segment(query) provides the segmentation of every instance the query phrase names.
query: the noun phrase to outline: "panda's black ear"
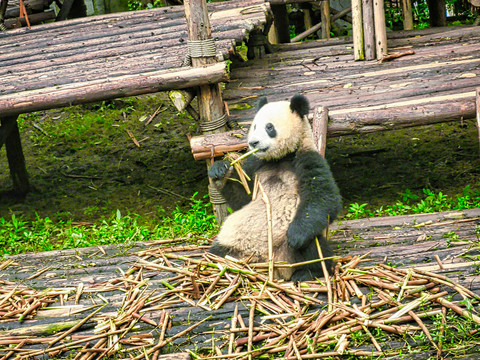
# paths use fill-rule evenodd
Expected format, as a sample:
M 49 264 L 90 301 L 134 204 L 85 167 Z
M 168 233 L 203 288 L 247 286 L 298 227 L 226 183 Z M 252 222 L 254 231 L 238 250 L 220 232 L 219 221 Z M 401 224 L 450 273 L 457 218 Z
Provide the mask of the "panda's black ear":
M 259 100 L 258 104 L 257 105 L 257 111 L 261 109 L 264 105 L 268 103 L 268 101 L 266 97 L 261 97 Z
M 301 117 L 306 116 L 309 112 L 309 104 L 308 99 L 304 96 L 299 94 L 292 96 L 290 103 L 290 107 L 292 111 L 293 112 L 297 113 Z

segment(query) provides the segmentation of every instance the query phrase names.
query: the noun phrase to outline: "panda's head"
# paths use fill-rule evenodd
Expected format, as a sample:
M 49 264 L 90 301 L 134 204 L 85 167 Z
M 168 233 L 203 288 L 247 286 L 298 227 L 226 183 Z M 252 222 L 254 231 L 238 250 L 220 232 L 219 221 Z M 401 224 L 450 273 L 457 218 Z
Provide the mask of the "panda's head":
M 305 118 L 309 110 L 309 104 L 307 99 L 302 95 L 295 95 L 288 101 L 283 101 L 268 103 L 266 98 L 261 99 L 258 106 L 258 111 L 251 125 L 248 136 L 248 142 L 250 150 L 259 149 L 255 154 L 258 158 L 269 160 L 281 159 L 288 154 L 294 152 L 298 149 L 305 134 L 304 128 L 308 122 Z

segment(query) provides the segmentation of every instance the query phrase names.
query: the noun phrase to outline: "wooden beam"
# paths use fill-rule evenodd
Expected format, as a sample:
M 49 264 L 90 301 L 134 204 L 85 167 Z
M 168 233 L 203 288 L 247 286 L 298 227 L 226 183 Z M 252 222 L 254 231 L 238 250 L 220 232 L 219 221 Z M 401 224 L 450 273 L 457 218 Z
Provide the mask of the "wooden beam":
M 27 171 L 25 165 L 25 160 L 22 149 L 18 125 L 16 116 L 12 116 L 0 118 L 1 128 L 5 130 L 5 136 L 6 134 L 5 142 L 7 157 L 14 189 L 17 192 L 22 195 L 26 194 L 30 188 Z M 4 137 L 2 133 L 0 137 Z
M 476 123 L 477 127 L 479 144 L 479 149 L 480 147 L 480 88 L 477 88 L 476 91 Z
M 352 0 L 352 30 L 353 36 L 354 58 L 356 60 L 364 60 L 363 41 L 363 35 L 362 4 L 362 0 Z
M 318 152 L 324 157 L 325 157 L 328 120 L 328 108 L 320 106 L 318 106 L 314 109 L 312 125 L 312 130 L 315 142 L 316 143 Z
M 274 5 L 272 3 L 271 8 L 274 20 L 273 25 L 275 32 L 275 36 L 278 43 L 290 43 L 290 36 L 288 16 L 286 5 L 282 4 Z
M 147 73 L 109 78 L 108 81 L 101 79 L 83 83 L 78 83 L 21 92 L 0 96 L 0 113 L 4 116 L 17 115 L 21 113 L 43 110 L 123 97 L 176 89 L 188 88 L 205 84 L 228 80 L 225 63 L 219 63 L 196 68 L 187 67 L 174 70 L 164 70 Z
M 411 0 L 402 0 L 403 23 L 404 30 L 413 30 L 414 27 L 413 22 L 412 5 Z
M 321 3 L 321 12 L 322 34 L 322 38 L 325 39 L 329 39 L 330 37 L 331 26 L 330 7 L 330 0 L 323 0 Z
M 203 41 L 211 39 L 211 28 L 206 4 L 206 0 L 185 0 L 184 3 L 186 19 L 187 19 L 188 41 Z M 197 95 L 199 110 L 200 122 L 206 124 L 217 120 L 224 116 L 224 106 L 218 82 L 213 82 L 208 85 L 201 85 Z M 204 57 L 192 57 L 192 66 L 202 68 L 208 64 L 216 64 L 216 58 L 215 53 Z M 224 202 L 223 204 L 214 204 L 217 219 L 221 224 L 228 214 L 227 206 Z M 225 131 L 225 125 L 216 129 L 209 131 L 204 131 L 204 134 L 216 133 Z M 213 158 L 207 162 L 207 167 L 212 164 Z M 209 179 L 211 188 L 214 183 Z
M 427 0 L 428 10 L 429 8 L 429 15 L 432 28 L 433 27 L 440 27 L 445 26 L 447 25 L 446 16 L 446 4 L 445 0 Z
M 384 0 L 373 0 L 374 10 L 375 35 L 376 47 L 376 53 L 378 61 L 388 54 L 387 43 L 386 26 L 385 19 Z
M 365 60 L 371 60 L 375 59 L 376 55 L 375 38 L 374 21 L 373 8 L 373 0 L 362 0 L 363 27 L 364 40 L 364 44 Z

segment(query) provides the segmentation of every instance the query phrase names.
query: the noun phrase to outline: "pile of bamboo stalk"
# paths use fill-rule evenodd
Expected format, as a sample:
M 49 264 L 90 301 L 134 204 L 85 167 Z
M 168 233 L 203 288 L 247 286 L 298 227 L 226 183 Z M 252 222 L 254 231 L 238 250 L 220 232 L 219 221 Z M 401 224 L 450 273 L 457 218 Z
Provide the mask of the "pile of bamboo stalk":
M 198 358 L 219 359 L 255 358 L 263 354 L 290 359 L 308 359 L 345 355 L 373 355 L 394 354 L 410 345 L 407 340 L 411 335 L 423 332 L 427 343 L 421 344 L 442 355 L 442 343 L 432 335 L 432 331 L 443 334 L 449 325 L 446 320 L 447 313 L 463 318 L 465 324 L 480 324 L 480 318 L 470 305 L 480 300 L 477 294 L 441 275 L 414 269 L 398 269 L 383 264 L 373 267 L 362 267 L 363 258 L 357 257 L 340 259 L 333 274 L 326 279 L 295 284 L 268 279 L 267 264 L 250 264 L 231 259 L 224 259 L 203 251 L 207 246 L 183 245 L 179 246 L 149 248 L 137 253 L 138 260 L 128 271 L 113 279 L 87 286 L 82 285 L 37 291 L 16 283 L 0 281 L 0 359 L 17 358 L 53 357 L 70 353 L 74 359 L 98 359 L 114 355 L 120 358 L 143 359 L 156 359 L 162 352 L 171 351 L 171 345 L 183 337 L 191 335 L 208 334 L 213 338 L 209 345 L 196 344 L 199 351 L 191 354 Z M 1 331 L 1 323 L 33 319 L 49 311 L 73 314 L 89 314 L 80 319 L 68 322 L 54 336 L 42 337 L 42 333 L 9 334 Z M 171 334 L 172 320 L 169 309 L 184 303 L 205 310 L 205 318 L 190 325 L 181 331 Z M 235 303 L 235 308 L 225 326 L 205 327 L 215 312 L 227 303 Z M 380 331 L 395 343 L 396 351 L 386 342 L 377 340 L 375 335 Z M 103 300 L 102 304 L 82 305 L 91 294 Z M 93 329 L 93 334 L 78 333 L 89 323 Z M 102 294 L 118 291 L 123 295 L 119 298 L 104 296 Z M 432 318 L 441 319 L 441 328 L 434 328 Z M 359 336 L 364 339 L 360 345 L 357 340 Z

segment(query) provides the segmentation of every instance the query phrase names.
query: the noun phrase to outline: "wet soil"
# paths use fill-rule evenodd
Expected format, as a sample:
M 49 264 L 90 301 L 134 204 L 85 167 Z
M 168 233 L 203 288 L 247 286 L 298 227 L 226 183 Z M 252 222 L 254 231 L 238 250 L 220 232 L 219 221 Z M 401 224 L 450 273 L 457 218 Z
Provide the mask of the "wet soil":
M 207 193 L 206 162 L 193 160 L 186 135 L 199 133 L 196 125 L 189 117 L 177 113 L 164 94 L 156 96 L 146 96 L 88 106 L 60 109 L 24 116 L 20 119 L 21 135 L 32 190 L 24 199 L 12 195 L 5 149 L 0 149 L 0 217 L 10 217 L 12 213 L 30 218 L 49 217 L 54 220 L 71 220 L 81 222 L 97 222 L 112 215 L 118 209 L 124 214 L 139 214 L 141 222 L 153 224 L 163 216 L 170 214 L 176 206 L 185 207 L 189 205 L 189 198 L 196 192 L 199 199 Z M 402 130 L 329 139 L 326 155 L 344 198 L 345 207 L 354 202 L 367 203 L 373 208 L 395 203 L 407 189 L 419 195 L 424 187 L 453 196 L 460 194 L 468 184 L 472 190 L 480 190 L 480 162 L 478 136 L 474 120 L 467 120 L 460 123 L 445 123 Z M 152 115 L 160 106 L 160 112 L 148 123 Z

